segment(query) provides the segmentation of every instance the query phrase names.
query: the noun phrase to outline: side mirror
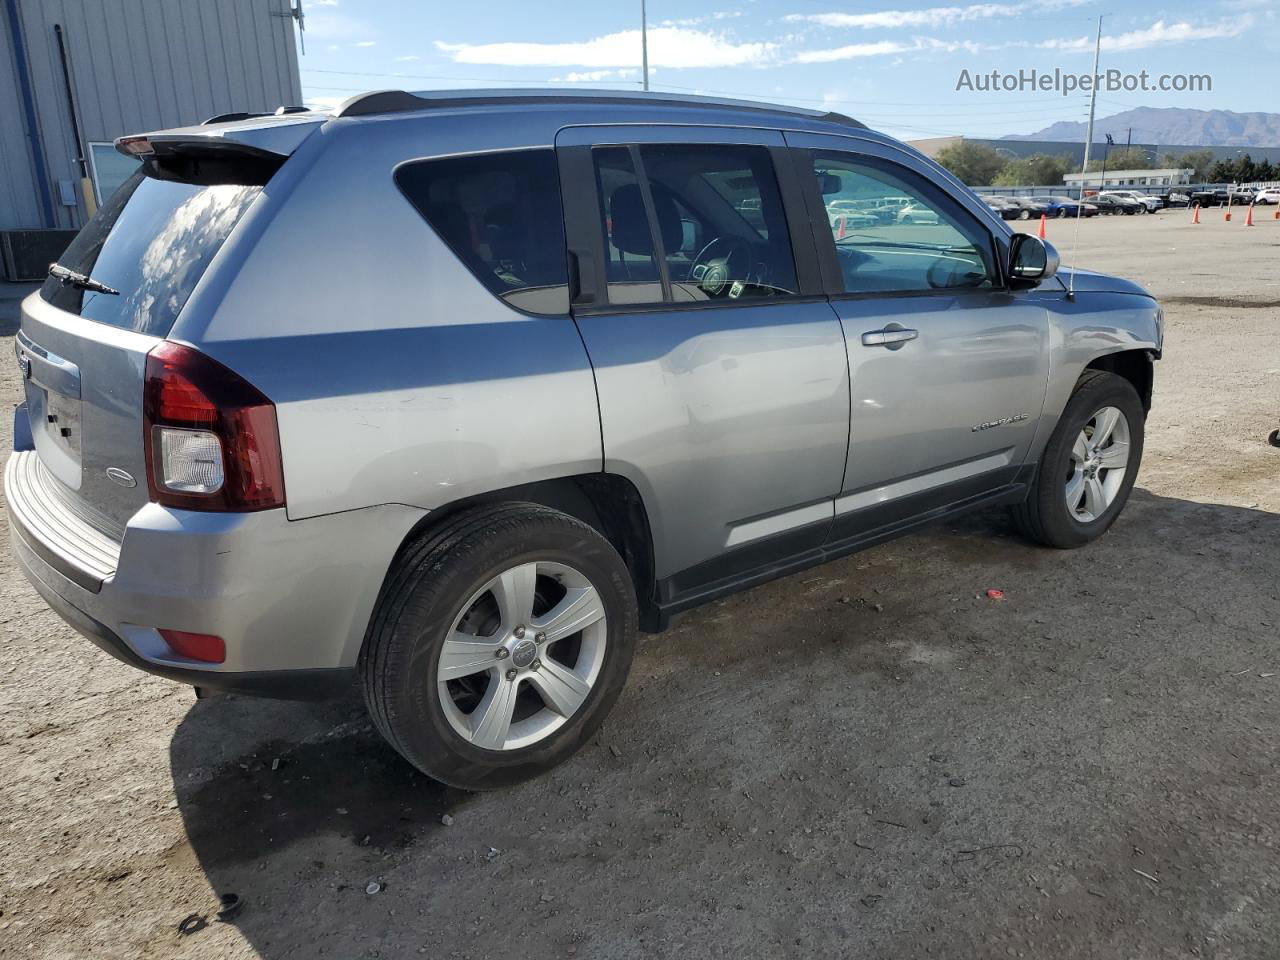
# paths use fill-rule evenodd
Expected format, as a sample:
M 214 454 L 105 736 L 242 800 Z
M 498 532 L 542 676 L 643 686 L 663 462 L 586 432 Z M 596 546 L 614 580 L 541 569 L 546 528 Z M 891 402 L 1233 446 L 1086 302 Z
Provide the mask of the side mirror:
M 1055 275 L 1061 261 L 1054 246 L 1034 235 L 1018 233 L 1014 236 L 1010 245 L 1007 275 L 1011 286 L 1015 288 L 1027 288 L 1034 287 Z

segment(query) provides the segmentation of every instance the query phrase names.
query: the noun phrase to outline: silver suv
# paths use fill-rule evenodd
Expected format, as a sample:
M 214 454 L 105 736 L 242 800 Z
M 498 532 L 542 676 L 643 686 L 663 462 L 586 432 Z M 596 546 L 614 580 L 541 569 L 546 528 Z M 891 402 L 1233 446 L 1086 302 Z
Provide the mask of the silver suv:
M 985 203 L 932 161 L 844 116 L 752 103 L 659 95 L 391 91 L 352 98 L 331 114 L 285 113 L 125 138 L 117 146 L 141 162 L 25 302 L 16 348 L 26 384 L 5 476 L 14 550 L 35 588 L 75 628 L 124 662 L 199 687 L 279 696 L 318 697 L 360 684 L 376 725 L 409 761 L 438 780 L 474 789 L 510 785 L 563 761 L 596 731 L 623 686 L 639 630 L 660 631 L 673 614 L 977 507 L 1007 504 L 1031 539 L 1056 547 L 1079 547 L 1104 533 L 1124 506 L 1139 466 L 1162 310 L 1134 283 L 1094 273 L 1057 274 L 1058 255 L 1034 236 L 1012 233 Z M 906 204 L 928 216 L 832 222 L 828 208 Z

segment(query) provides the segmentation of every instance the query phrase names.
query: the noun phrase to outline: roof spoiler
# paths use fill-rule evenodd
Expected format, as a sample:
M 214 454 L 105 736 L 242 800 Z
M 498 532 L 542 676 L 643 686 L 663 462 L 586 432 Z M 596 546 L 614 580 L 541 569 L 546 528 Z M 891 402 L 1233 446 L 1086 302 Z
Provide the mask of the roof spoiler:
M 325 114 L 302 113 L 292 108 L 285 108 L 286 112 L 267 115 L 224 115 L 200 125 L 119 138 L 114 142 L 118 151 L 141 160 L 146 174 L 154 178 L 207 185 L 223 183 L 263 185 L 304 140 L 329 118 Z

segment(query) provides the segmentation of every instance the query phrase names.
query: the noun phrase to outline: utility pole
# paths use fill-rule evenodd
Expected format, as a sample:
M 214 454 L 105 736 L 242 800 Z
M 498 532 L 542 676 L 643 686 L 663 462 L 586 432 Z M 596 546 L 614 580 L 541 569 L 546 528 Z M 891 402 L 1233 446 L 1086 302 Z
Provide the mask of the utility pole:
M 642 70 L 642 76 L 643 90 L 647 92 L 649 89 L 649 78 L 647 44 L 647 27 L 646 4 L 645 0 L 641 0 L 640 6 L 641 10 Z
M 1093 69 L 1093 81 L 1091 85 L 1091 95 L 1082 169 L 1082 174 L 1087 174 L 1091 145 L 1093 137 L 1100 52 L 1100 47 L 1102 32 L 1102 16 L 1099 16 L 1098 28 Z M 1081 180 L 1081 198 L 1083 198 L 1084 180 Z

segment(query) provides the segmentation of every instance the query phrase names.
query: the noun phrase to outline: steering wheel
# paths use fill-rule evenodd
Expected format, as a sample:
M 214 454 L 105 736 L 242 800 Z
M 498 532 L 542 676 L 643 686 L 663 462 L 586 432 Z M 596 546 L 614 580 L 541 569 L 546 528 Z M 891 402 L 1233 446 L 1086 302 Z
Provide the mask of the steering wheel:
M 749 273 L 752 261 L 752 251 L 749 243 L 741 238 L 720 236 L 712 239 L 697 254 L 690 267 L 689 276 L 708 297 L 737 296 L 734 290 L 738 285 L 734 282 L 750 280 Z

